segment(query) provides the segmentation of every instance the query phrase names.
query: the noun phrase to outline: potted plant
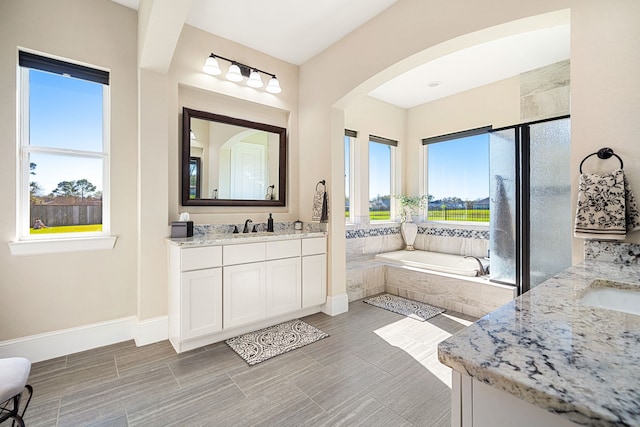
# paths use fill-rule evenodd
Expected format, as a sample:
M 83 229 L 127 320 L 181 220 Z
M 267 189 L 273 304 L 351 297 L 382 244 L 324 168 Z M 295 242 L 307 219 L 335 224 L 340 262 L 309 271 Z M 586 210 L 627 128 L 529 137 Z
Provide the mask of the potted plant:
M 401 222 L 412 222 L 412 217 L 414 214 L 418 214 L 418 209 L 426 207 L 427 195 L 418 195 L 410 196 L 400 195 L 396 195 L 401 207 Z
M 427 199 L 426 195 L 407 196 L 403 195 L 396 195 L 401 207 L 401 233 L 406 245 L 405 250 L 414 251 L 414 242 L 417 235 L 417 224 L 413 223 L 412 216 L 417 213 L 419 209 L 425 206 Z

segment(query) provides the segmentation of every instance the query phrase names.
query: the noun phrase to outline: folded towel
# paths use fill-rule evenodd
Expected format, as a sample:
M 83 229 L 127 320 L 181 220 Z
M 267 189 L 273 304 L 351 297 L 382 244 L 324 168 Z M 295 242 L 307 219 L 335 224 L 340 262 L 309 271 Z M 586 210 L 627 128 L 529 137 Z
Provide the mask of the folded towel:
M 602 240 L 624 240 L 627 233 L 640 229 L 640 213 L 636 202 L 623 171 L 619 169 L 609 173 L 601 174 L 581 174 L 579 185 L 574 236 L 587 239 Z

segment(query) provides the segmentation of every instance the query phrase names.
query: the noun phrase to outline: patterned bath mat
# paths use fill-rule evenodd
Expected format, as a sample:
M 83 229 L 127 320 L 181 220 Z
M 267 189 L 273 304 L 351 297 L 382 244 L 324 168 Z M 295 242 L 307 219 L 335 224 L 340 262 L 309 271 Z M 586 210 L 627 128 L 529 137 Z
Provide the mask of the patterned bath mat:
M 390 294 L 384 294 L 364 300 L 365 303 L 397 313 L 415 319 L 422 321 L 425 321 L 445 311 L 445 309 L 420 302 L 411 300 Z
M 296 319 L 226 340 L 225 343 L 250 365 L 254 365 L 276 356 L 307 345 L 324 338 L 328 337 L 329 335 L 299 319 Z

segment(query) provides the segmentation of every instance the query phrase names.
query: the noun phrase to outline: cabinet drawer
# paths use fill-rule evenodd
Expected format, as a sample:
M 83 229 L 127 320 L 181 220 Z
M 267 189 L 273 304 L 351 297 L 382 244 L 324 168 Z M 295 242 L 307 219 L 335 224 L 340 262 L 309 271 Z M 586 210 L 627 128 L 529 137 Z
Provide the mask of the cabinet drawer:
M 301 253 L 301 248 L 300 239 L 294 240 L 289 240 L 266 242 L 266 259 L 270 260 L 295 257 L 299 257 Z
M 222 266 L 222 247 L 218 246 L 209 246 L 207 247 L 187 248 L 181 249 L 181 271 L 186 271 L 197 270 Z
M 319 238 L 310 238 L 302 240 L 302 255 L 309 255 L 326 253 L 326 237 L 321 237 Z
M 265 242 L 259 243 L 250 243 L 233 245 L 223 246 L 223 261 L 224 265 L 228 265 L 243 264 L 253 262 L 265 261 Z

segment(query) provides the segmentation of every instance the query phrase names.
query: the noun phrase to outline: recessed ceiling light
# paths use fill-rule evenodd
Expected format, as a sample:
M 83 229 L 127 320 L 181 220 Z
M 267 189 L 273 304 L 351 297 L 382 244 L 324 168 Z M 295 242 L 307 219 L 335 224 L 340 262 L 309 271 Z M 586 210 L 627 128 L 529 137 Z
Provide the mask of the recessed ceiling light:
M 427 84 L 427 85 L 429 88 L 433 88 L 437 87 L 441 85 L 441 81 L 432 81 Z

